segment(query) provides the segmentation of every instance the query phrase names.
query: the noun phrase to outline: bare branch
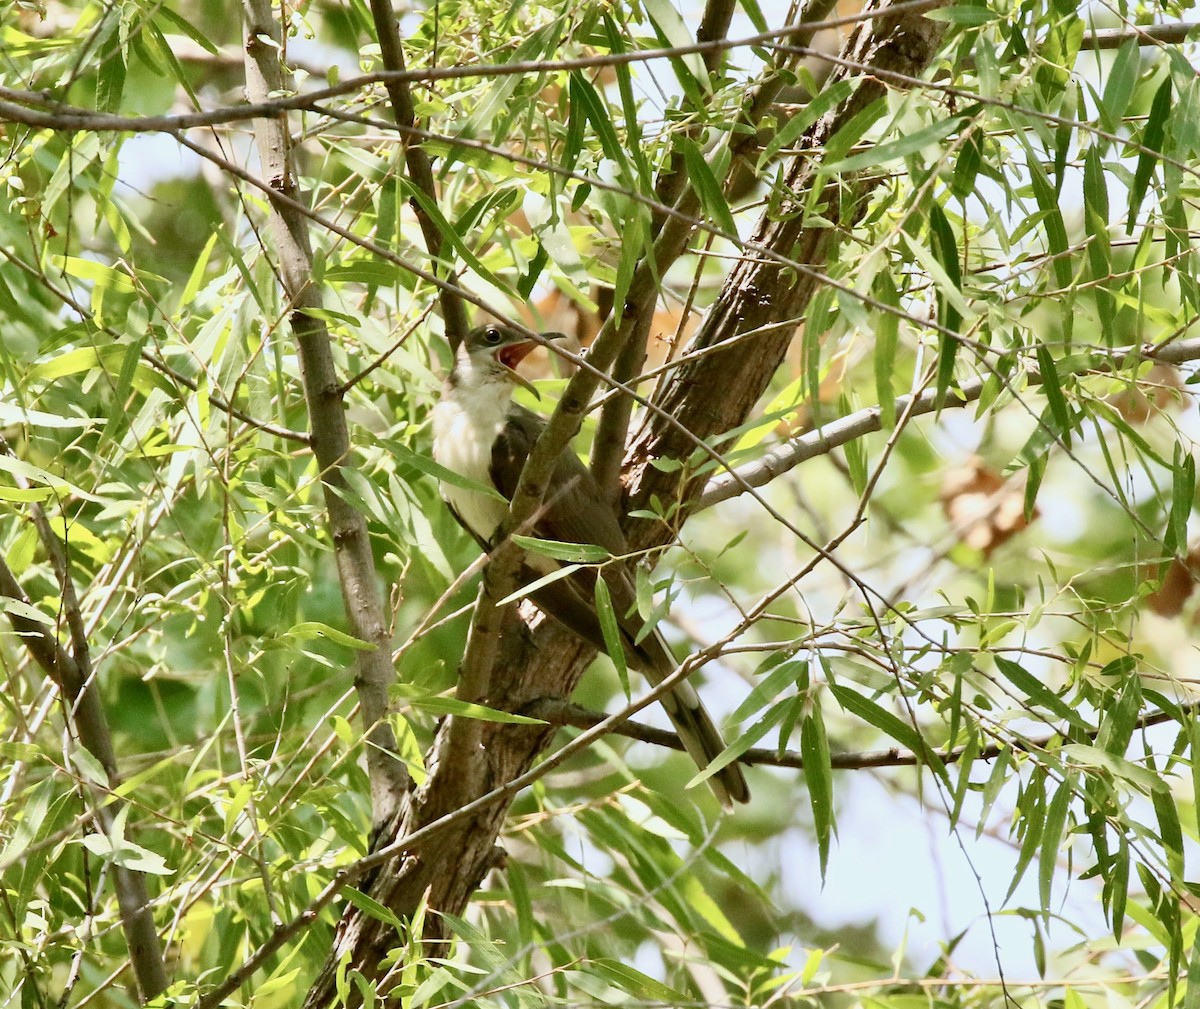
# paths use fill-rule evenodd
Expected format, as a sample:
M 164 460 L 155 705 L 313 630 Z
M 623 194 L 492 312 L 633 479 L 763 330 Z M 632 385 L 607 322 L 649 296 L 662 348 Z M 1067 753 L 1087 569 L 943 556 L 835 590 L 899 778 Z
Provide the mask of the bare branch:
M 404 76 L 405 62 L 397 19 L 389 0 L 371 0 L 370 4 L 384 66 L 391 73 L 386 85 L 396 123 L 402 127 L 413 128 L 416 118 L 408 82 Z M 420 144 L 408 142 L 404 149 L 406 165 L 411 182 L 433 205 L 437 199 L 430 158 Z M 440 287 L 439 294 L 447 335 L 453 351 L 469 330 L 466 310 L 462 300 L 451 287 Z M 441 253 L 442 238 L 437 226 L 418 201 L 414 200 L 410 204 L 417 218 L 431 259 L 436 263 Z
M 291 167 L 290 138 L 282 112 L 272 117 L 256 120 L 255 135 L 271 198 L 270 224 L 279 259 L 283 285 L 293 309 L 291 320 L 309 413 L 313 449 L 321 472 L 325 503 L 347 617 L 353 634 L 375 647 L 357 653 L 356 685 L 368 739 L 367 752 L 375 820 L 378 824 L 391 816 L 408 786 L 407 771 L 395 755 L 395 738 L 387 721 L 388 689 L 394 678 L 388 630 L 365 519 L 347 500 L 341 467 L 351 452 L 343 402 L 325 323 L 312 312 L 321 308 L 321 291 L 311 282 L 314 271 L 306 217 L 296 208 L 306 202 Z M 278 58 L 280 34 L 269 0 L 244 0 L 247 93 L 252 101 L 289 88 Z
M 882 412 L 879 407 L 871 407 L 831 422 L 781 444 L 750 464 L 714 478 L 707 484 L 696 502 L 695 510 L 702 510 L 738 495 L 751 488 L 761 487 L 808 459 L 823 455 L 849 442 L 882 429 Z M 1069 373 L 1081 376 L 1098 372 L 1109 373 L 1118 372 L 1128 364 L 1143 360 L 1179 364 L 1200 360 L 1200 337 L 1157 346 L 1152 344 L 1125 347 L 1101 353 Z M 943 409 L 960 408 L 978 400 L 989 379 L 981 376 L 959 384 L 940 402 L 936 390 L 926 390 L 915 397 L 908 395 L 898 397 L 895 404 L 896 416 L 921 416 Z M 1021 374 L 1012 376 L 1009 385 L 1019 384 L 1022 378 L 1031 386 L 1041 385 L 1042 378 L 1035 363 L 1030 359 Z

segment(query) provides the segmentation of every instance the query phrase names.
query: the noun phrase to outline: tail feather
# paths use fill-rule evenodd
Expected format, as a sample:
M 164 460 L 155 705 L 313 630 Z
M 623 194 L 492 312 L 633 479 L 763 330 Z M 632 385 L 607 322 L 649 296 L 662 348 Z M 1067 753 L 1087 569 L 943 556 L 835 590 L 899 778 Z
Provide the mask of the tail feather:
M 663 696 L 661 702 L 685 749 L 700 769 L 705 769 L 725 748 L 724 740 L 693 686 L 685 680 Z M 633 641 L 641 619 L 627 615 L 632 606 L 633 590 L 626 578 L 606 577 L 622 629 L 627 663 L 656 686 L 676 670 L 678 664 L 657 629 L 638 644 Z M 601 651 L 608 651 L 593 602 L 574 588 L 575 579 L 564 579 L 530 593 L 535 604 Z M 730 809 L 734 802 L 747 803 L 751 796 L 742 768 L 735 761 L 718 770 L 706 780 L 723 807 Z
M 684 681 L 662 697 L 662 704 L 688 754 L 700 769 L 705 769 L 726 747 L 725 741 L 692 684 Z M 655 687 L 676 669 L 677 665 L 665 642 L 656 630 L 637 647 L 639 662 L 634 663 Z M 749 787 L 742 769 L 737 762 L 731 762 L 713 773 L 707 780 L 712 790 L 723 807 L 730 810 L 734 802 L 745 803 L 750 799 Z

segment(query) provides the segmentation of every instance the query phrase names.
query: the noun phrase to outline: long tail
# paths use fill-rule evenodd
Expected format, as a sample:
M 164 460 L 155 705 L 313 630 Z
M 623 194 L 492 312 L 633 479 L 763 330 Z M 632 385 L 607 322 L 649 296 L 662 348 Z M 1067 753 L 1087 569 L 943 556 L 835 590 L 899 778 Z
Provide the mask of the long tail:
M 663 696 L 662 704 L 687 752 L 701 769 L 705 769 L 725 748 L 725 742 L 694 687 L 685 681 Z M 678 668 L 675 659 L 657 630 L 637 646 L 631 661 L 655 687 Z M 731 809 L 734 802 L 745 803 L 750 799 L 749 788 L 741 767 L 736 761 L 725 765 L 707 779 L 712 790 L 724 808 Z
M 607 578 L 621 629 L 627 663 L 656 686 L 677 669 L 677 664 L 665 641 L 657 630 L 635 645 L 635 636 L 642 623 L 635 613 L 630 614 L 633 604 L 633 587 L 622 571 L 610 571 Z M 723 737 L 705 708 L 695 688 L 684 681 L 662 697 L 661 701 L 685 749 L 700 769 L 705 769 L 725 748 Z M 590 593 L 590 584 L 582 588 L 571 578 L 565 578 L 530 593 L 537 605 L 601 651 L 608 651 Z M 736 802 L 749 802 L 749 790 L 742 768 L 734 761 L 706 779 L 722 806 L 728 809 Z

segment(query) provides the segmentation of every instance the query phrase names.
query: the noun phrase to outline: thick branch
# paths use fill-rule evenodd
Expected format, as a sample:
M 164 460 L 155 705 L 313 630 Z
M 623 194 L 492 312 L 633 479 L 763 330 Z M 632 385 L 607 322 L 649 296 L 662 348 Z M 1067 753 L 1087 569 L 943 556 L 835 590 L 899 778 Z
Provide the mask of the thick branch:
M 396 124 L 406 128 L 414 128 L 416 119 L 408 81 L 404 75 L 405 63 L 397 19 L 389 0 L 371 0 L 371 11 L 380 45 L 384 67 L 391 73 L 386 85 Z M 437 200 L 430 158 L 419 143 L 409 139 L 404 148 L 406 165 L 411 183 L 435 205 Z M 449 287 L 441 287 L 439 294 L 447 334 L 452 350 L 457 348 L 468 329 L 466 310 L 461 298 Z M 436 263 L 441 253 L 442 239 L 437 226 L 415 199 L 411 205 L 416 216 L 430 257 Z
M 344 602 L 352 634 L 375 647 L 358 653 L 355 684 L 367 733 L 367 757 L 376 823 L 391 817 L 407 786 L 407 772 L 395 757 L 396 743 L 387 720 L 388 688 L 395 677 L 390 661 L 390 641 L 366 521 L 342 493 L 345 486 L 341 467 L 351 452 L 344 407 L 325 323 L 310 311 L 321 308 L 321 292 L 312 282 L 313 262 L 306 217 L 295 208 L 305 200 L 293 171 L 286 117 L 256 120 L 255 134 L 263 171 L 273 193 L 287 198 L 271 200 L 270 224 L 278 255 L 283 287 L 293 308 L 291 323 L 300 361 L 314 452 L 321 471 L 325 503 Z M 288 86 L 278 58 L 280 34 L 268 0 L 245 0 L 247 98 L 257 103 Z

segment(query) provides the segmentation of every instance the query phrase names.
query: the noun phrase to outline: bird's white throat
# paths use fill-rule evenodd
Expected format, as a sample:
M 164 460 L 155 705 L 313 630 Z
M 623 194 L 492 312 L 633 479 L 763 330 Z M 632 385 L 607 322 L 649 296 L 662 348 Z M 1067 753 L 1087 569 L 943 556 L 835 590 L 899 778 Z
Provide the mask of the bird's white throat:
M 502 375 L 480 375 L 481 370 L 469 366 L 456 370 L 455 381 L 448 383 L 432 415 L 434 436 L 433 455 L 439 464 L 467 479 L 487 487 L 493 486 L 490 470 L 493 444 L 503 428 L 513 392 L 512 384 Z M 475 535 L 489 542 L 508 510 L 503 503 L 491 497 L 442 482 L 441 489 L 443 497 Z

